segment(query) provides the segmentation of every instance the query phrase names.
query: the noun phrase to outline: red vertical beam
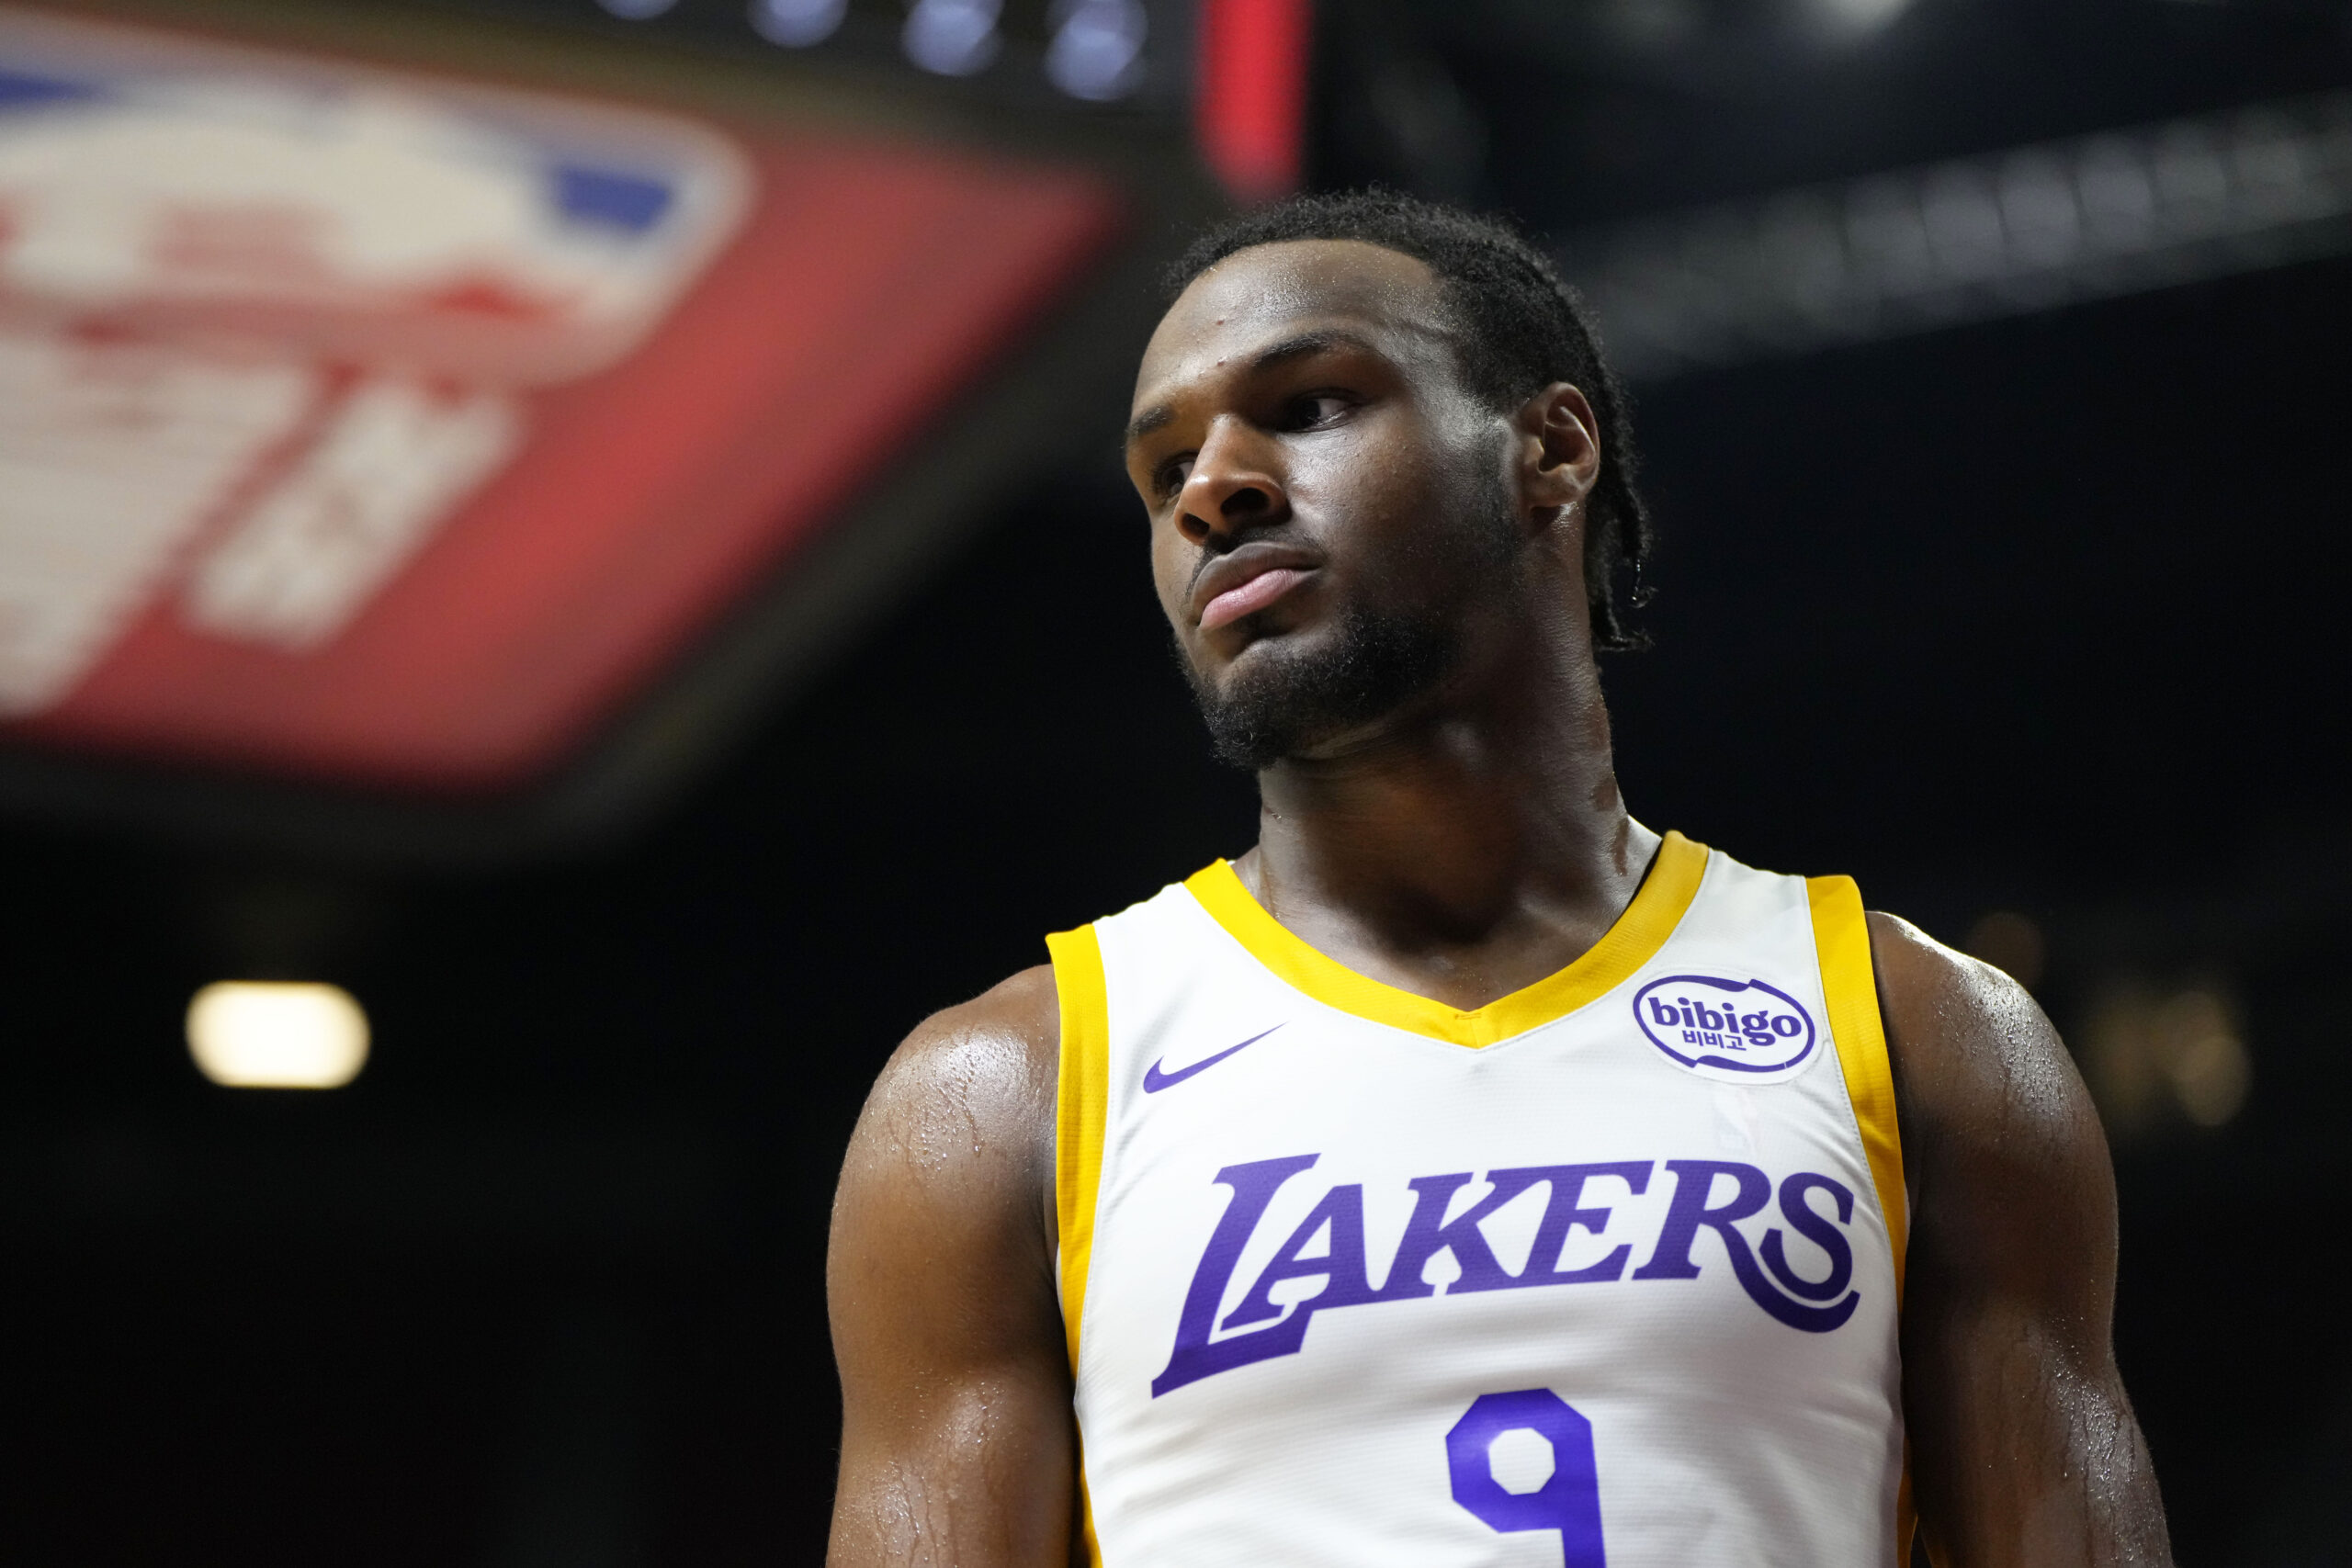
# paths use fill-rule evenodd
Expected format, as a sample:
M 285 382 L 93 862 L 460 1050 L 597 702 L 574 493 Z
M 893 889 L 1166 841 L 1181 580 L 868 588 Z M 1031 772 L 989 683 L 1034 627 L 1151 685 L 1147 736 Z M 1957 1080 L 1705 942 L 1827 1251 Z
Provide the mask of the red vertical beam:
M 1197 139 L 1205 160 L 1234 197 L 1246 204 L 1269 200 L 1296 189 L 1303 164 L 1313 0 L 1200 0 L 1195 105 Z

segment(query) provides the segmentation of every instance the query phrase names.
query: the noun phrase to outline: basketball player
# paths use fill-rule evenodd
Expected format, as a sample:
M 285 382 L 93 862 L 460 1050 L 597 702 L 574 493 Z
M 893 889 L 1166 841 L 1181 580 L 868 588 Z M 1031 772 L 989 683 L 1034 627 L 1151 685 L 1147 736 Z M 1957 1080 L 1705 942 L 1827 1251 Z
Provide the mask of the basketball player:
M 1102 1561 L 1114 1568 L 1908 1566 L 1916 1525 L 1933 1562 L 1978 1568 L 2169 1562 L 2155 1480 L 2109 1350 L 2115 1205 L 2102 1135 L 2061 1042 L 2018 986 L 1861 903 L 1850 880 L 1774 875 L 1634 819 L 1620 798 L 1594 652 L 1631 641 L 1616 590 L 1647 549 L 1620 400 L 1570 293 L 1516 236 L 1455 211 L 1363 194 L 1302 200 L 1244 219 L 1195 248 L 1139 367 L 1126 459 L 1150 519 L 1153 581 L 1219 751 L 1259 775 L 1260 841 L 1126 911 L 1048 939 L 1051 961 L 922 1024 L 882 1074 L 850 1149 L 836 1207 L 829 1288 L 847 1411 L 831 1562 L 999 1568 Z

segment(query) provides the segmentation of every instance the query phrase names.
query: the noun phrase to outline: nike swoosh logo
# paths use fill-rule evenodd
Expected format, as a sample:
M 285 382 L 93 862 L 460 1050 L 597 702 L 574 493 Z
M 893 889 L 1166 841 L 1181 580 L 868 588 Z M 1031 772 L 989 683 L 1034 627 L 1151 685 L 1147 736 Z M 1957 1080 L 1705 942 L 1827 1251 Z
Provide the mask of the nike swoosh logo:
M 1144 1093 L 1155 1093 L 1183 1081 L 1265 1038 L 1284 1025 L 1278 1024 L 1255 1036 L 1171 1073 L 1162 1073 L 1159 1060 L 1148 1066 L 1143 1080 Z

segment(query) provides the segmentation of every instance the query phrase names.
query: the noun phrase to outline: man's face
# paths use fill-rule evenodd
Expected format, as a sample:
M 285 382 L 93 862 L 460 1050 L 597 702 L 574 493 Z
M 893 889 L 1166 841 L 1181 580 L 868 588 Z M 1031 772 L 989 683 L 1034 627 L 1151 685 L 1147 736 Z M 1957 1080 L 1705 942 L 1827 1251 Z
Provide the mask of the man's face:
M 1249 767 L 1334 750 L 1440 687 L 1463 660 L 1483 612 L 1503 613 L 1517 558 L 1508 421 L 1463 388 L 1439 283 L 1423 262 L 1361 242 L 1304 240 L 1239 251 L 1194 280 L 1160 322 L 1140 366 L 1127 449 L 1129 474 L 1150 513 L 1157 591 L 1221 755 Z

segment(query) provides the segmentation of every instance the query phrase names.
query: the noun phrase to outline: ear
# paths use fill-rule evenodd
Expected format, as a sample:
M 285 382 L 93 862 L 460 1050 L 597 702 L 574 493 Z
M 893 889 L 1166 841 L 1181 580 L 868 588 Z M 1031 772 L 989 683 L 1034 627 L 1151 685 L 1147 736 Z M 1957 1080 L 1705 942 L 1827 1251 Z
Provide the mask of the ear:
M 1538 525 L 1547 525 L 1588 496 L 1598 479 L 1601 459 L 1597 421 L 1584 393 L 1572 384 L 1555 381 L 1525 401 L 1514 419 L 1520 454 L 1519 477 L 1522 503 Z

